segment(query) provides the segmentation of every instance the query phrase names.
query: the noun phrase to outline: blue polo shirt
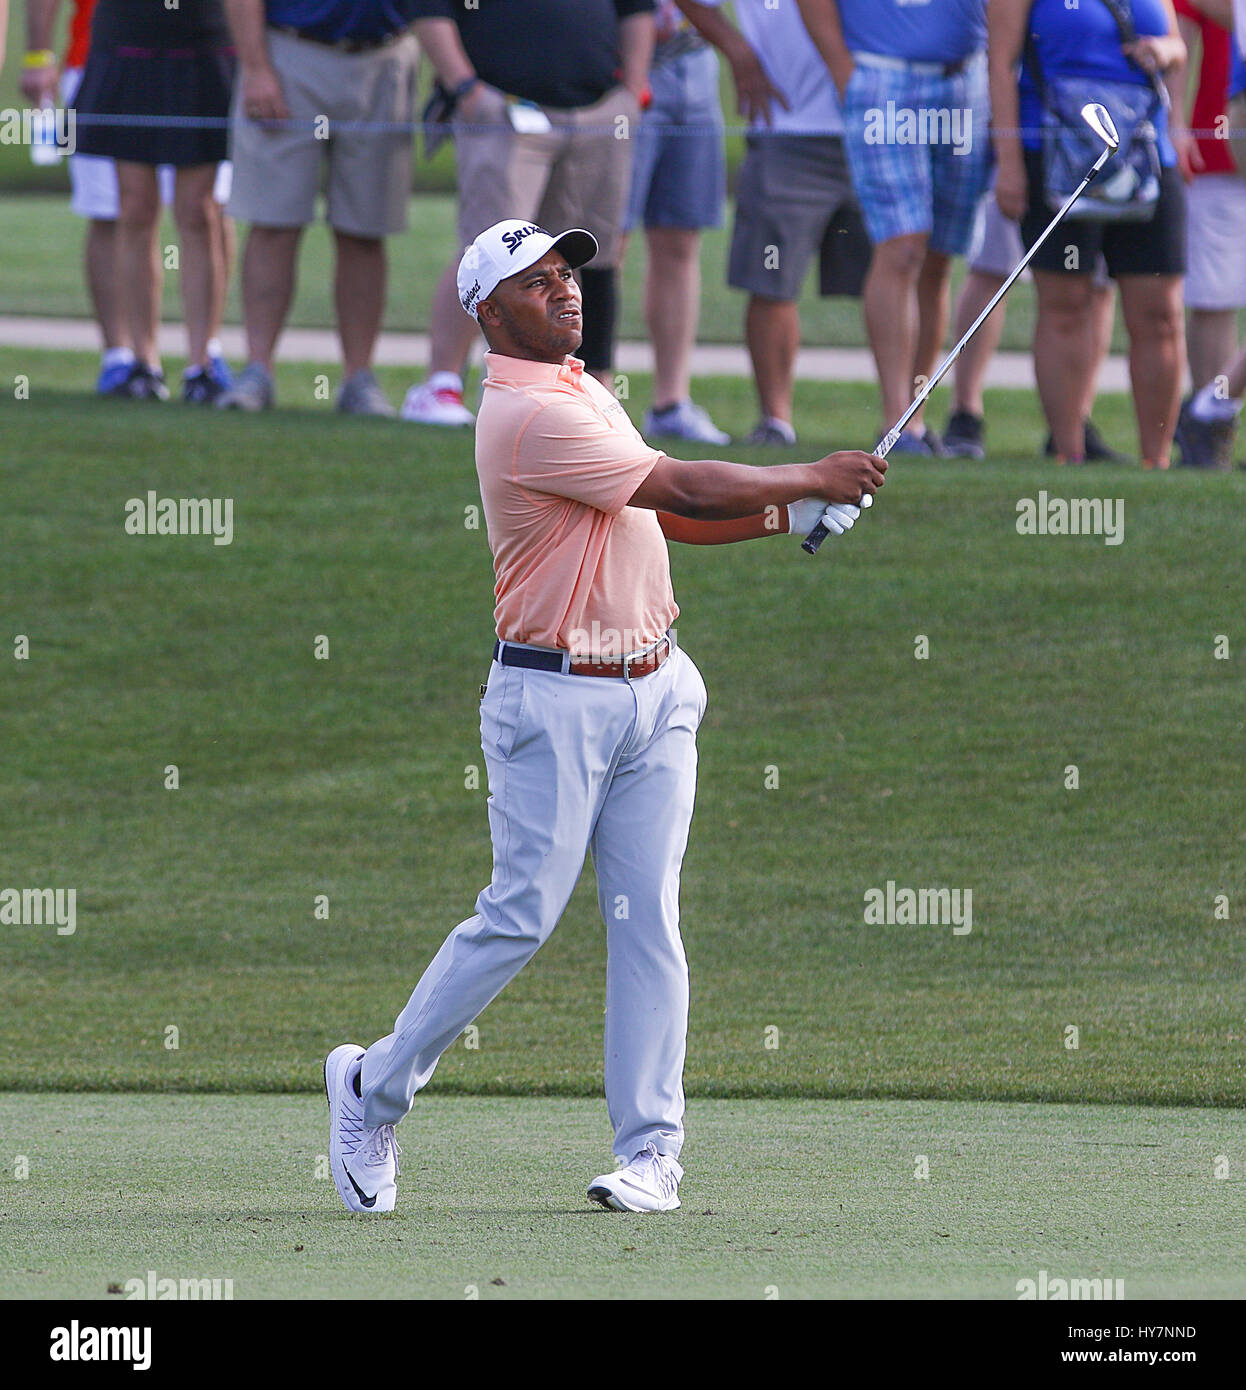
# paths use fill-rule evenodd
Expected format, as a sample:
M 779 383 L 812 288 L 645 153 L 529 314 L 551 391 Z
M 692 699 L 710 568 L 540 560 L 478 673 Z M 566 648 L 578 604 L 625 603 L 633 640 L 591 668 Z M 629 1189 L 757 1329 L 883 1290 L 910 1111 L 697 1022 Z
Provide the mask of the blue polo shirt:
M 954 63 L 984 49 L 986 45 L 986 0 L 839 0 L 838 6 L 846 44 L 850 51 L 871 53 L 912 61 Z
M 1230 99 L 1246 91 L 1246 61 L 1243 57 L 1238 45 L 1238 39 L 1235 33 L 1231 38 L 1231 59 L 1228 86 L 1226 96 Z
M 1040 68 L 1045 78 L 1058 75 L 1098 80 L 1105 79 L 1150 87 L 1149 79 L 1122 54 L 1120 30 L 1103 0 L 1081 0 L 1075 9 L 1066 8 L 1065 0 L 1036 0 L 1030 15 L 1030 27 L 1037 48 Z M 1019 114 L 1023 148 L 1040 148 L 1041 103 L 1026 66 L 1023 62 L 1019 85 Z M 1133 22 L 1139 36 L 1160 36 L 1169 33 L 1168 13 L 1161 0 L 1132 0 Z M 1161 163 L 1165 168 L 1177 164 L 1176 152 L 1168 135 L 1167 109 L 1161 105 L 1154 118 Z
M 324 41 L 356 40 L 367 41 L 380 39 L 409 26 L 416 16 L 417 0 L 265 0 L 266 19 L 271 24 L 296 28 Z

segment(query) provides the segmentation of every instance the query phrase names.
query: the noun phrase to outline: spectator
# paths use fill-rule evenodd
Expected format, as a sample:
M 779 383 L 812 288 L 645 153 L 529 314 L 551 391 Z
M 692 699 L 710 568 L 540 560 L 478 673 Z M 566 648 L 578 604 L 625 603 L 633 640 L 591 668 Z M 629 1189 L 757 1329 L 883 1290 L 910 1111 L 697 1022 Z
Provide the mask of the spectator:
M 161 210 L 157 170 L 160 165 L 174 166 L 173 212 L 180 243 L 180 281 L 188 341 L 188 362 L 182 388 L 183 400 L 200 403 L 212 400 L 224 389 L 209 347 L 223 294 L 223 244 L 213 192 L 219 165 L 226 158 L 227 136 L 224 125 L 233 77 L 233 54 L 220 0 L 206 0 L 198 7 L 155 7 L 140 0 L 99 0 L 92 22 L 90 49 L 76 97 L 78 153 L 115 160 L 118 212 L 114 257 L 114 290 L 135 356 L 121 392 L 137 399 L 167 399 L 168 392 L 160 366 L 156 334 L 162 278 L 157 234 Z M 194 117 L 202 124 L 168 123 L 170 117 Z M 136 116 L 137 122 L 85 119 Z
M 116 166 L 112 159 L 74 153 L 68 157 L 72 212 L 87 220 L 84 256 L 86 284 L 104 345 L 96 388 L 100 394 L 128 395 L 135 358 L 127 321 L 116 292 L 115 253 L 119 200 Z M 60 75 L 51 45 L 61 0 L 27 0 L 27 52 L 21 80 L 22 93 L 37 107 L 52 106 L 59 96 L 62 107 L 73 108 L 88 53 L 95 0 L 74 0 L 63 70 Z M 231 165 L 225 160 L 218 165 L 210 214 L 210 231 L 222 263 L 210 319 L 208 353 L 212 379 L 228 385 L 230 378 L 219 340 L 232 258 L 232 224 L 220 209 L 228 200 Z M 152 265 L 150 339 L 155 341 L 163 275 L 158 258 Z M 172 166 L 160 166 L 158 177 L 162 205 L 173 206 L 175 175 Z
M 723 445 L 731 440 L 690 397 L 690 361 L 699 317 L 701 229 L 719 226 L 725 193 L 725 159 L 716 54 L 680 12 L 674 0 L 659 0 L 656 18 L 656 45 L 649 80 L 653 97 L 637 131 L 631 191 L 625 223 L 627 229 L 644 224 L 647 259 L 644 299 L 645 317 L 654 351 L 653 408 L 645 412 L 645 434 Z
M 1182 172 L 1186 180 L 1188 267 L 1183 293 L 1187 311 L 1186 336 L 1192 395 L 1182 406 L 1175 432 L 1180 462 L 1184 466 L 1230 468 L 1237 403 L 1215 382 L 1238 353 L 1237 311 L 1246 306 L 1246 183 L 1238 172 L 1228 140 L 1217 135 L 1226 123 L 1233 22 L 1232 0 L 1175 0 L 1179 31 L 1191 54 L 1197 44 L 1200 53 L 1196 88 L 1189 118 L 1193 129 L 1177 147 Z
M 864 296 L 865 324 L 878 371 L 884 419 L 890 424 L 900 417 L 936 366 L 946 330 L 951 256 L 965 254 L 972 232 L 976 205 L 987 179 L 989 156 L 984 117 L 987 107 L 985 0 L 952 0 L 917 6 L 897 0 L 799 0 L 806 24 L 836 83 L 844 110 L 845 142 L 854 183 L 874 252 Z M 942 452 L 940 441 L 919 410 L 892 451 L 932 456 Z
M 242 294 L 248 363 L 218 405 L 255 412 L 274 405 L 273 362 L 293 296 L 297 255 L 303 228 L 314 219 L 322 178 L 327 179 L 326 219 L 333 231 L 335 251 L 334 299 L 344 369 L 335 407 L 346 414 L 393 416 L 371 368 L 384 309 L 387 265 L 385 238 L 405 229 L 411 178 L 411 139 L 418 47 L 409 30 L 414 0 L 225 0 L 240 59 L 241 76 L 233 107 L 234 179 L 229 211 L 251 224 L 243 256 Z
M 1167 114 L 1161 105 L 1154 116 L 1162 174 L 1158 200 L 1149 221 L 1066 220 L 1059 235 L 1042 245 L 1032 262 L 1038 305 L 1035 366 L 1041 398 L 1059 462 L 1084 463 L 1082 416 L 1084 384 L 1093 367 L 1096 345 L 1091 309 L 1093 269 L 1100 252 L 1117 283 L 1130 344 L 1130 371 L 1143 467 L 1168 468 L 1184 369 L 1181 280 L 1185 267 L 1184 193 Z M 1064 74 L 1104 84 L 1121 83 L 1148 86 L 1162 72 L 1178 112 L 1185 50 L 1169 0 L 1133 0 L 1133 21 L 1139 36 L 1126 53 L 1117 22 L 1104 0 L 1088 0 L 1072 10 L 1055 0 L 991 0 L 991 100 L 998 166 L 995 196 L 1004 215 L 1021 222 L 1023 239 L 1031 246 L 1050 221 L 1040 144 L 1041 101 L 1027 62 L 1016 76 L 1028 28 L 1045 83 Z
M 1023 256 L 1019 227 L 1001 214 L 992 186 L 980 199 L 973 237 L 967 255 L 968 271 L 957 300 L 952 333 L 958 341 L 970 328 Z M 1001 302 L 959 355 L 953 370 L 953 409 L 941 440 L 946 456 L 985 458 L 985 431 L 983 389 L 990 360 L 998 347 L 1005 322 L 1006 300 Z M 1090 417 L 1099 369 L 1110 348 L 1114 318 L 1114 293 L 1101 255 L 1092 277 L 1091 304 L 1091 330 L 1094 336 L 1093 368 L 1085 380 L 1083 405 L 1085 453 L 1086 461 L 1123 462 L 1125 458 L 1106 444 Z M 1049 433 L 1045 447 L 1046 455 L 1054 455 L 1054 443 Z
M 679 0 L 691 23 L 731 61 L 742 111 L 750 120 L 747 154 L 739 172 L 736 211 L 728 268 L 728 284 L 749 294 L 744 326 L 760 408 L 760 420 L 744 442 L 756 445 L 788 445 L 796 441 L 791 415 L 795 360 L 800 341 L 799 295 L 812 256 L 820 254 L 820 293 L 859 293 L 868 253 L 845 160 L 840 112 L 823 64 L 804 29 L 795 0 L 735 0 L 739 32 L 718 11 L 722 0 Z
M 1233 0 L 1233 31 L 1230 58 L 1230 71 L 1228 87 L 1228 125 L 1232 133 L 1230 141 L 1237 170 L 1246 179 L 1246 0 Z
M 601 247 L 592 264 L 578 271 L 583 291 L 584 336 L 580 354 L 590 372 L 609 386 L 614 336 L 616 278 L 635 142 L 630 136 L 648 96 L 648 74 L 653 48 L 653 0 L 495 0 L 468 9 L 456 0 L 414 0 L 416 31 L 431 60 L 440 87 L 443 109 L 452 117 L 458 177 L 458 230 L 460 246 L 469 245 L 484 229 L 508 217 L 588 229 Z M 475 418 L 463 403 L 463 375 L 476 328 L 457 300 L 457 252 L 450 260 L 436 288 L 431 311 L 430 370 L 425 382 L 410 388 L 401 413 L 406 420 L 441 426 L 470 426 Z

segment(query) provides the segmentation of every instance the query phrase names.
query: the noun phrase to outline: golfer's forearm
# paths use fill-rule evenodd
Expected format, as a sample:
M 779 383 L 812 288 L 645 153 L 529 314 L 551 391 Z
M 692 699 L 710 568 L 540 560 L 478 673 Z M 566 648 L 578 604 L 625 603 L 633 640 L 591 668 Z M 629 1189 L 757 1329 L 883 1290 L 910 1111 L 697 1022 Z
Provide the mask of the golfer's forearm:
M 225 0 L 226 15 L 240 66 L 245 69 L 268 68 L 270 64 L 266 33 L 265 13 L 263 0 Z
M 758 517 L 769 507 L 779 507 L 807 496 L 819 494 L 820 478 L 814 465 L 800 464 L 760 467 L 715 460 L 690 461 L 667 460 L 658 483 L 649 478 L 634 495 L 631 503 L 696 521 L 724 521 Z
M 28 0 L 26 19 L 26 46 L 28 52 L 40 52 L 52 50 L 54 28 L 60 0 Z
M 789 528 L 786 506 L 773 506 L 765 512 L 756 515 L 730 520 L 700 521 L 662 511 L 656 513 L 663 532 L 668 540 L 695 545 L 718 545 L 740 542 L 777 534 L 786 534 Z
M 429 59 L 439 82 L 452 91 L 462 83 L 475 76 L 475 69 L 465 52 L 455 20 L 443 17 L 435 17 L 415 21 L 414 30 L 420 46 Z
M 647 88 L 654 49 L 655 29 L 653 13 L 648 12 L 623 17 L 619 27 L 620 57 L 621 61 L 620 76 L 621 84 L 636 94 Z

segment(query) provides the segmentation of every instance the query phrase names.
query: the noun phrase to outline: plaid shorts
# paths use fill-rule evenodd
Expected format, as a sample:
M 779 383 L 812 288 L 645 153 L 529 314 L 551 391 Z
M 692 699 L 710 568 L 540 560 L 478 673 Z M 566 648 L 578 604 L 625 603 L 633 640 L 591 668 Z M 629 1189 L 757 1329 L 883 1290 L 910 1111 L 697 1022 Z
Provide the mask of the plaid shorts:
M 981 55 L 969 60 L 963 71 L 950 76 L 860 54 L 843 98 L 844 138 L 854 185 L 874 245 L 904 234 L 927 234 L 931 250 L 953 255 L 964 255 L 972 234 L 977 202 L 986 184 L 990 164 L 989 105 L 986 65 Z

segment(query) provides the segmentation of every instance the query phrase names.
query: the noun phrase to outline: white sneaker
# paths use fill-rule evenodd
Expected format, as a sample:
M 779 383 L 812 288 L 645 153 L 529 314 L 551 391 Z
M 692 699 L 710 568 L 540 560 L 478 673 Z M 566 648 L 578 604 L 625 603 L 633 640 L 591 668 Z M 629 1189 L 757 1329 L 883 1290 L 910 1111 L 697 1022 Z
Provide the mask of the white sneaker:
M 325 1081 L 330 1113 L 330 1165 L 336 1187 L 348 1210 L 355 1212 L 391 1212 L 395 1207 L 399 1152 L 392 1124 L 369 1129 L 364 1126 L 363 1103 L 355 1091 L 354 1082 L 360 1069 L 365 1050 L 357 1045 L 345 1044 L 334 1049 L 325 1061 Z
M 644 434 L 659 437 L 667 437 L 721 445 L 730 444 L 731 437 L 716 426 L 704 408 L 695 404 L 689 399 L 659 411 L 648 410 L 644 418 Z
M 475 424 L 475 415 L 464 406 L 461 380 L 452 373 L 434 373 L 425 383 L 409 388 L 401 410 L 402 419 L 413 422 L 445 427 L 469 427 Z
M 653 1212 L 679 1209 L 678 1186 L 684 1174 L 683 1168 L 672 1158 L 659 1154 L 651 1141 L 624 1167 L 596 1179 L 588 1189 L 588 1197 L 609 1209 L 634 1212 Z

